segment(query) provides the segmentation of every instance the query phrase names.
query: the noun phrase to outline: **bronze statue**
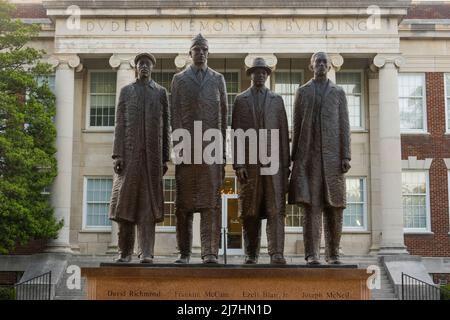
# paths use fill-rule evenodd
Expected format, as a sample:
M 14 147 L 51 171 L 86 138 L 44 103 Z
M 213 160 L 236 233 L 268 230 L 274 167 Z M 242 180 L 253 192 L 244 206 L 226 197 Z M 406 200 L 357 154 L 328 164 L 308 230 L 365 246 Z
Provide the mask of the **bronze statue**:
M 320 264 L 319 258 L 322 223 L 322 212 L 324 216 L 325 250 L 326 261 L 330 264 L 340 264 L 339 255 L 339 247 L 342 229 L 343 217 L 343 211 L 346 206 L 346 189 L 345 174 L 350 168 L 351 153 L 350 148 L 350 132 L 347 102 L 344 91 L 327 78 L 327 74 L 331 67 L 330 57 L 325 52 L 319 52 L 312 55 L 310 67 L 314 73 L 314 78 L 297 90 L 295 99 L 293 140 L 292 145 L 292 156 L 293 166 L 289 189 L 288 203 L 302 205 L 304 209 L 304 219 L 303 228 L 305 251 L 305 258 L 308 265 L 316 265 Z
M 245 131 L 250 130 L 255 130 L 258 137 L 258 147 L 261 140 L 259 135 L 260 129 L 279 130 L 278 143 L 278 171 L 272 175 L 262 175 L 260 170 L 263 166 L 259 158 L 255 163 L 251 163 L 249 153 L 249 140 L 245 144 L 245 163 L 239 163 L 235 152 L 233 166 L 241 186 L 240 200 L 240 215 L 243 225 L 244 246 L 246 256 L 244 264 L 257 264 L 260 249 L 261 227 L 261 219 L 267 219 L 268 252 L 271 264 L 286 264 L 284 257 L 284 238 L 286 194 L 288 183 L 290 161 L 289 152 L 289 137 L 287 119 L 284 103 L 282 97 L 265 87 L 265 82 L 272 71 L 263 58 L 255 58 L 252 67 L 247 70 L 247 75 L 251 75 L 252 83 L 251 87 L 237 96 L 233 106 L 232 125 L 233 130 L 241 129 Z M 245 136 L 235 138 L 245 140 Z
M 217 129 L 222 135 L 222 163 L 206 164 L 203 159 L 196 162 L 193 151 L 190 163 L 184 163 L 176 164 L 176 222 L 177 242 L 180 253 L 179 259 L 174 263 L 189 263 L 192 246 L 192 230 L 193 214 L 199 211 L 201 215 L 200 229 L 201 235 L 201 255 L 204 263 L 218 263 L 218 256 L 221 228 L 221 188 L 225 174 L 225 147 L 227 107 L 227 95 L 224 77 L 207 66 L 208 53 L 209 49 L 207 40 L 199 33 L 192 41 L 189 53 L 194 63 L 173 77 L 171 89 L 171 96 L 172 130 L 183 129 L 187 130 L 192 138 L 191 150 L 194 150 L 195 135 L 194 130 L 196 124 L 201 124 L 201 134 L 210 129 Z M 200 140 L 202 152 L 209 142 Z
M 169 142 L 170 136 L 168 103 L 166 90 L 151 79 L 151 73 L 156 61 L 153 55 L 146 53 L 135 56 L 135 61 L 138 77 L 136 81 L 122 88 L 116 112 L 116 118 L 113 148 L 113 160 L 114 170 L 112 194 L 110 204 L 110 219 L 115 221 L 119 224 L 118 243 L 120 256 L 115 262 L 131 262 L 135 239 L 135 227 L 137 227 L 141 263 L 152 263 L 155 238 L 155 224 L 164 220 L 163 177 L 167 170 L 167 163 L 170 159 Z

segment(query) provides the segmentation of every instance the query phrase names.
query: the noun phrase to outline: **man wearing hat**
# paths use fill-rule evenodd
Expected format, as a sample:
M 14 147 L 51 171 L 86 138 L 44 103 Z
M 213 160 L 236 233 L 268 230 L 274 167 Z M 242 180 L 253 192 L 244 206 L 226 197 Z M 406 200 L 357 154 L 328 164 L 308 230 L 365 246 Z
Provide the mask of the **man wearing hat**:
M 169 144 L 170 135 L 168 102 L 166 89 L 154 82 L 151 78 L 151 73 L 156 61 L 153 55 L 146 53 L 140 53 L 135 58 L 135 64 L 137 72 L 137 77 L 136 81 L 122 88 L 117 107 L 112 159 L 114 168 L 113 185 L 109 211 L 110 219 L 116 221 L 119 227 L 118 240 L 119 251 L 120 255 L 115 262 L 131 262 L 135 238 L 135 230 L 137 226 L 138 241 L 140 250 L 139 256 L 141 263 L 152 263 L 155 238 L 155 224 L 164 220 L 163 177 L 167 170 L 167 163 L 170 159 Z
M 171 88 L 171 122 L 173 130 L 184 129 L 190 133 L 191 139 L 191 160 L 186 163 L 177 164 L 175 170 L 177 190 L 176 197 L 176 222 L 177 242 L 180 256 L 176 263 L 189 263 L 192 245 L 192 230 L 193 216 L 194 212 L 200 212 L 201 254 L 204 263 L 217 263 L 220 239 L 221 225 L 221 187 L 224 179 L 225 169 L 225 148 L 227 108 L 227 93 L 223 75 L 213 70 L 207 66 L 208 50 L 208 41 L 199 33 L 192 41 L 189 53 L 194 63 L 179 73 L 174 75 Z M 194 141 L 203 137 L 195 137 L 194 122 L 202 126 L 202 134 L 209 129 L 219 129 L 222 135 L 222 141 L 219 150 L 222 150 L 222 163 L 205 164 L 203 157 L 198 164 L 194 162 Z M 211 142 L 200 139 L 203 143 L 201 147 L 201 154 Z
M 250 163 L 249 158 L 250 146 L 244 137 L 236 135 L 236 139 L 243 139 L 245 143 L 245 163 L 239 163 L 235 151 L 233 167 L 241 185 L 241 191 L 239 199 L 240 216 L 243 225 L 244 247 L 246 256 L 244 264 L 256 264 L 259 257 L 261 232 L 261 219 L 267 219 L 268 252 L 271 264 L 286 264 L 284 257 L 285 195 L 287 191 L 290 164 L 289 155 L 289 139 L 287 119 L 284 103 L 282 97 L 274 93 L 265 87 L 265 82 L 272 71 L 263 58 L 256 58 L 251 67 L 247 71 L 247 75 L 251 75 L 252 83 L 251 87 L 236 97 L 233 108 L 232 121 L 233 130 L 242 129 L 244 132 L 248 130 L 256 130 L 258 141 L 257 145 L 260 146 L 261 142 L 267 143 L 267 149 L 271 154 L 272 159 L 278 158 L 279 163 L 277 173 L 270 175 L 262 174 L 264 165 L 258 159 L 257 163 Z M 266 129 L 272 134 L 273 130 L 278 130 L 278 148 L 271 148 L 270 139 L 264 139 L 260 135 L 260 129 Z M 274 157 L 274 150 L 278 150 L 278 157 Z

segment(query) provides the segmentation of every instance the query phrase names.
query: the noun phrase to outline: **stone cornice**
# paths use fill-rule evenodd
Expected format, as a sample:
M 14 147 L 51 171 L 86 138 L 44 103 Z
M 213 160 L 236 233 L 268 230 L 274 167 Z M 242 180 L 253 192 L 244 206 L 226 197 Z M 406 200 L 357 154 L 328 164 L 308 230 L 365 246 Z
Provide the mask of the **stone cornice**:
M 298 0 L 294 1 L 290 0 L 257 0 L 253 1 L 231 0 L 219 0 L 199 1 L 186 0 L 182 1 L 178 0 L 145 0 L 137 1 L 115 0 L 101 0 L 93 1 L 89 0 L 65 1 L 48 0 L 43 2 L 45 8 L 50 9 L 64 9 L 72 5 L 76 5 L 82 8 L 121 8 L 119 9 L 129 8 L 207 8 L 278 8 L 282 7 L 287 8 L 366 8 L 373 5 L 377 5 L 381 8 L 408 8 L 411 4 L 411 0 L 345 0 L 341 1 L 323 0 Z

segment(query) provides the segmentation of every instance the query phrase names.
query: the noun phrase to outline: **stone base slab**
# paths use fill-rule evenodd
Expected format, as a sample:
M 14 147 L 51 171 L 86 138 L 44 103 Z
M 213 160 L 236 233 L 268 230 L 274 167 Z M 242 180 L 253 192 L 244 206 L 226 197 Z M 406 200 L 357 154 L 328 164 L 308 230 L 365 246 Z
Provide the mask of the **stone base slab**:
M 312 268 L 304 265 L 288 265 L 284 266 L 262 265 L 249 266 L 241 265 L 176 265 L 108 264 L 101 264 L 100 268 L 82 268 L 82 276 L 87 277 L 88 299 L 95 300 L 366 300 L 370 299 L 370 292 L 366 283 L 370 275 L 363 269 L 357 269 L 357 265 L 344 265 L 336 267 L 326 265 Z

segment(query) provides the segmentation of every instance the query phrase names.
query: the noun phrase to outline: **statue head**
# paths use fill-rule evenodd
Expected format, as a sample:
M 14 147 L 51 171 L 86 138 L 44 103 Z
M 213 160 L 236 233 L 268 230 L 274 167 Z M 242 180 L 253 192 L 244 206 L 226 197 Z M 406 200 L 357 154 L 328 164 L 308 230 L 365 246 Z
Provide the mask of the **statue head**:
M 139 79 L 150 78 L 153 68 L 156 63 L 156 59 L 155 58 L 152 54 L 148 53 L 140 53 L 135 57 L 134 61 L 138 76 Z
M 331 61 L 327 53 L 323 52 L 317 52 L 312 55 L 310 64 L 310 68 L 314 73 L 314 77 L 325 78 L 326 78 L 327 74 L 331 68 Z
M 194 64 L 197 65 L 203 65 L 207 63 L 208 53 L 209 55 L 209 48 L 207 39 L 206 39 L 200 34 L 199 34 L 192 39 L 189 54 L 192 59 Z
M 251 67 L 247 69 L 246 73 L 251 76 L 252 82 L 253 80 L 253 85 L 257 87 L 261 87 L 264 86 L 267 79 L 270 74 L 271 74 L 272 70 L 267 64 L 265 60 L 262 58 L 258 57 L 256 58 L 255 58 Z

